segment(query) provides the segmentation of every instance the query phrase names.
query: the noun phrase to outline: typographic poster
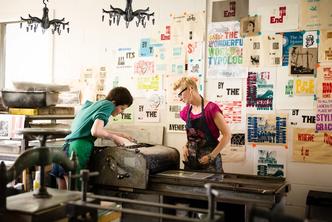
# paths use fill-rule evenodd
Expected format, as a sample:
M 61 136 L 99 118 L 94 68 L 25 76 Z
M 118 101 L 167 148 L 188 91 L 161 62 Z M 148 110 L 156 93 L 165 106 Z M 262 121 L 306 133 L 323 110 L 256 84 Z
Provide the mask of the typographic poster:
M 211 22 L 215 22 L 230 21 L 238 20 L 243 17 L 248 15 L 249 13 L 249 0 L 226 0 L 224 1 L 212 1 L 212 11 Z
M 114 117 L 112 117 L 112 124 L 115 123 L 119 124 L 126 123 L 133 123 L 134 121 L 134 106 L 130 106 L 121 113 L 118 115 Z
M 223 113 L 224 118 L 229 125 L 232 132 L 245 132 L 245 121 L 244 114 L 245 116 L 243 101 L 242 103 L 243 93 L 243 85 L 244 79 L 218 79 L 218 81 L 207 81 L 206 90 L 206 98 L 211 101 L 215 102 L 219 106 Z
M 272 114 L 266 115 L 255 115 L 251 114 L 247 116 L 247 135 L 248 143 L 266 144 L 273 145 L 286 145 L 287 141 L 287 115 L 282 114 L 276 115 Z
M 291 126 L 298 128 L 315 128 L 316 126 L 316 115 L 313 111 L 313 110 L 292 109 L 289 113 L 289 122 Z
M 135 112 L 135 121 L 138 122 L 160 122 L 160 115 L 161 99 L 160 95 L 156 94 L 153 94 L 147 98 L 136 98 L 136 104 L 137 104 Z
M 127 48 L 118 48 L 116 52 L 116 57 L 117 59 L 116 64 L 116 68 L 119 69 L 128 69 L 132 68 L 135 60 L 137 56 L 137 52 L 131 48 L 129 47 Z
M 182 133 L 184 133 L 186 129 L 185 128 L 185 122 L 181 119 L 180 115 L 180 111 L 182 110 L 183 105 L 177 104 L 167 104 L 167 112 L 166 110 L 167 116 L 167 132 Z
M 208 51 L 207 60 L 208 66 L 207 75 L 210 76 L 241 76 L 245 75 L 243 72 L 244 68 L 240 69 L 238 66 L 243 64 L 243 40 L 240 36 L 240 23 L 237 21 L 233 21 L 231 22 L 221 22 L 213 23 L 209 24 L 208 29 Z
M 332 66 L 327 64 L 323 65 L 320 65 L 317 70 L 317 97 L 321 99 L 332 99 Z
M 332 99 L 318 99 L 317 101 L 316 120 L 316 131 L 321 132 L 331 132 L 332 130 Z
M 317 132 L 313 129 L 293 128 L 293 151 L 292 160 L 302 162 L 321 163 L 330 164 L 332 163 L 332 132 Z
M 298 4 L 291 2 L 285 2 L 281 4 L 272 4 L 267 1 L 259 1 L 259 5 L 254 5 L 253 9 L 253 13 L 261 16 L 262 32 L 275 32 L 295 30 L 298 28 L 298 15 L 299 11 L 298 8 Z M 255 2 L 252 3 L 255 4 Z
M 140 57 L 152 57 L 153 55 L 153 45 L 151 43 L 151 39 L 147 39 L 149 38 L 145 39 L 141 39 L 140 43 L 139 54 Z

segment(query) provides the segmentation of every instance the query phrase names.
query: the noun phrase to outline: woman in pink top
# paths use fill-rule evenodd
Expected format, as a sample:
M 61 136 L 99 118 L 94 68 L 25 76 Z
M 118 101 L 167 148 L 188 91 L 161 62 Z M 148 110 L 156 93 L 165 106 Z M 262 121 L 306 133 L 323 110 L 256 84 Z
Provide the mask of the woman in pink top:
M 198 92 L 196 82 L 193 78 L 187 77 L 183 77 L 175 82 L 173 89 L 178 91 L 178 96 L 181 101 L 187 104 L 180 112 L 180 116 L 186 123 L 187 142 L 183 149 L 183 159 L 184 157 L 185 170 L 197 170 L 222 173 L 223 172 L 220 151 L 229 143 L 231 136 L 231 132 L 226 122 L 218 105 L 212 102 L 205 100 Z M 222 138 L 218 140 L 221 132 Z

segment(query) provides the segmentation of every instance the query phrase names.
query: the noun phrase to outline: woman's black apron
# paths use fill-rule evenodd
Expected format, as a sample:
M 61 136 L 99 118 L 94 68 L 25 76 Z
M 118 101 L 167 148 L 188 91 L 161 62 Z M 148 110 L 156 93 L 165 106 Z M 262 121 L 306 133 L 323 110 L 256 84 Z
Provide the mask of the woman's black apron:
M 189 109 L 187 115 L 186 129 L 187 135 L 187 145 L 189 152 L 188 161 L 184 161 L 185 166 L 184 169 L 187 170 L 196 170 L 214 172 L 223 173 L 221 157 L 219 153 L 214 160 L 207 164 L 200 164 L 199 159 L 206 155 L 210 154 L 215 148 L 218 145 L 219 141 L 213 137 L 207 125 L 204 109 L 204 101 L 201 95 L 202 116 L 198 118 L 191 120 L 190 114 L 192 109 L 191 105 Z

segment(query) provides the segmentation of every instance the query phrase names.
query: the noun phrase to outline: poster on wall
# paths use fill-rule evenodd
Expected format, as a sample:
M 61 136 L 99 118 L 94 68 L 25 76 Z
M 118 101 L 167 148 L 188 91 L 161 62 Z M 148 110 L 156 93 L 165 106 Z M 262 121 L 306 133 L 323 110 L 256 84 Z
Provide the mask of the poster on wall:
M 242 79 L 218 79 L 218 81 L 214 81 L 210 79 L 208 79 L 207 84 L 207 88 L 206 90 L 208 99 L 211 100 L 224 102 L 222 101 L 242 101 L 243 91 L 243 83 Z
M 88 100 L 93 101 L 95 101 L 96 97 L 96 91 L 95 70 L 91 67 L 87 67 L 89 68 L 85 68 L 81 73 L 80 78 L 80 83 L 81 99 L 81 103 L 83 103 Z
M 180 115 L 180 111 L 182 110 L 183 105 L 175 104 L 167 104 L 167 112 L 166 110 L 167 116 L 167 132 L 179 133 L 183 133 L 186 132 L 185 126 L 185 122 L 181 119 Z
M 319 0 L 321 1 L 320 11 L 321 21 L 321 25 L 320 29 L 332 29 L 332 20 L 331 5 L 331 1 L 329 0 Z
M 133 123 L 134 121 L 134 108 L 135 107 L 131 106 L 126 109 L 125 110 L 125 111 L 114 117 L 112 117 L 112 124 L 115 123 L 120 123 L 118 124 L 127 123 Z
M 280 66 L 282 57 L 282 39 L 283 41 L 282 35 L 278 34 L 273 35 L 263 35 L 251 37 L 244 38 L 244 49 L 243 56 L 244 64 L 251 67 L 257 67 L 259 66 L 263 67 Z
M 188 67 L 187 74 L 196 78 L 197 80 L 198 90 L 200 95 L 204 95 L 204 61 L 203 56 L 204 46 L 203 42 L 189 42 L 187 45 L 187 50 L 186 54 Z
M 248 73 L 247 84 L 246 99 L 246 103 L 247 111 L 252 111 L 271 112 L 275 109 L 274 106 L 274 94 L 276 82 L 276 71 L 272 69 L 251 69 Z
M 299 15 L 298 4 L 290 2 L 285 2 L 282 4 L 272 4 L 268 1 L 253 1 L 253 10 L 254 8 L 253 14 L 261 15 L 262 32 L 281 32 L 293 30 L 298 30 L 298 17 Z
M 262 36 L 263 42 L 263 62 L 264 66 L 279 66 L 281 65 L 282 57 L 282 52 L 283 36 L 280 34 L 272 34 L 268 35 L 264 35 Z
M 241 133 L 237 133 L 239 134 L 232 134 L 231 141 L 228 145 L 223 148 L 221 152 L 222 160 L 224 163 L 227 162 L 238 162 L 245 161 L 246 154 L 245 141 L 245 134 Z
M 321 30 L 320 34 L 320 38 L 319 55 L 319 62 L 327 62 L 332 61 L 332 29 L 327 29 L 329 30 Z
M 151 43 L 151 39 L 147 38 L 145 39 L 141 39 L 140 41 L 139 56 L 142 57 L 152 57 L 153 55 L 153 45 Z
M 312 96 L 312 99 L 316 92 L 315 82 L 315 78 L 313 77 L 301 77 L 299 78 L 294 78 L 294 89 L 293 87 L 294 95 L 297 96 Z
M 154 61 L 150 60 L 139 60 L 135 62 L 134 67 L 134 75 L 137 76 L 144 76 L 153 75 L 155 73 L 154 68 Z
M 274 96 L 275 100 L 275 106 L 277 110 L 280 109 L 302 109 L 313 110 L 314 108 L 314 101 L 315 103 L 313 96 L 295 96 L 294 93 L 294 77 L 288 75 L 289 68 L 287 67 L 277 67 L 277 81 L 276 85 L 279 86 L 275 88 L 276 96 Z
M 153 94 L 147 98 L 136 98 L 136 104 L 137 104 L 135 112 L 135 122 L 160 122 L 160 113 L 161 103 L 161 99 L 160 95 L 157 94 Z
M 326 65 L 320 65 L 317 70 L 317 97 L 321 99 L 332 99 L 332 65 Z
M 305 48 L 301 45 L 294 45 L 289 48 L 290 75 L 314 75 L 316 72 L 316 68 L 318 61 L 318 48 Z
M 169 60 L 170 66 L 170 74 L 180 75 L 185 73 L 185 59 L 186 53 L 185 48 L 183 44 L 178 44 L 180 45 L 173 45 L 170 50 L 171 50 L 170 61 Z
M 305 162 L 317 163 L 332 164 L 332 132 L 315 132 L 315 129 L 305 129 L 293 128 L 293 153 L 292 158 L 294 161 Z
M 316 30 L 320 29 L 331 28 L 332 26 L 332 17 L 330 9 L 331 9 L 331 4 L 330 0 L 301 0 L 301 6 L 300 11 L 301 9 L 300 18 L 300 29 L 305 30 Z
M 289 52 L 291 51 L 290 48 L 295 45 L 302 45 L 303 43 L 303 36 L 304 32 L 287 32 L 283 33 L 283 46 L 282 50 L 283 56 L 282 66 L 288 66 L 289 62 Z
M 316 115 L 313 110 L 292 109 L 289 113 L 289 122 L 291 126 L 298 128 L 314 128 L 316 127 L 316 123 L 315 118 L 316 120 Z
M 316 121 L 316 131 L 321 132 L 332 132 L 332 99 L 319 99 L 317 100 Z
M 268 148 L 259 146 L 255 148 L 254 161 L 254 172 L 256 172 L 256 175 L 263 176 L 285 177 L 286 177 L 286 172 L 287 150 L 283 149 L 282 147 L 278 148 Z
M 248 143 L 253 144 L 253 143 L 257 144 L 280 145 L 287 145 L 287 115 L 283 114 L 276 115 L 272 114 L 268 115 L 259 115 L 247 114 L 247 137 Z
M 109 79 L 108 80 L 109 84 L 105 84 L 112 88 L 120 86 L 124 86 L 133 94 L 135 93 L 137 89 L 136 88 L 136 83 L 134 79 L 134 76 L 126 74 L 118 74 L 114 73 L 113 75 L 109 75 Z
M 106 98 L 108 91 L 107 93 L 105 89 L 106 85 L 105 82 L 107 77 L 107 73 L 106 68 L 105 66 L 99 68 L 99 72 L 96 75 L 95 82 L 96 80 L 96 96 L 95 100 L 98 101 Z
M 303 48 L 316 48 L 318 47 L 319 39 L 319 33 L 316 31 L 306 31 L 303 35 Z
M 257 36 L 261 34 L 261 16 L 247 16 L 249 17 L 244 17 L 240 19 L 240 36 L 242 37 L 246 37 Z
M 231 66 L 237 66 L 243 64 L 243 57 L 242 53 L 243 49 L 243 39 L 241 38 L 239 33 L 240 29 L 240 23 L 237 21 L 230 22 L 226 22 L 210 23 L 208 27 L 208 51 L 207 60 L 208 66 L 207 75 L 210 76 L 210 75 L 215 76 L 227 75 L 244 75 L 241 71 L 241 69 L 237 69 Z
M 229 125 L 230 128 L 232 132 L 244 132 L 245 130 L 245 114 L 243 102 L 238 100 L 239 101 L 224 101 L 222 102 L 218 101 L 214 101 L 220 108 L 222 110 L 224 118 Z
M 169 71 L 168 58 L 169 60 L 168 50 L 166 46 L 162 46 L 160 47 L 156 47 L 154 50 L 154 61 L 155 67 L 154 69 L 156 73 L 168 73 Z
M 301 0 L 300 3 L 300 23 L 299 28 L 302 30 L 317 30 L 320 28 L 321 24 L 319 12 L 320 6 L 321 1 L 319 0 L 311 1 L 313 0 Z
M 243 52 L 243 64 L 250 67 L 260 67 L 258 66 L 262 65 L 263 55 L 263 49 L 262 38 L 259 36 L 255 36 L 251 37 L 247 37 L 243 39 L 244 43 Z
M 249 0 L 224 0 L 222 1 L 211 1 L 211 6 L 210 4 L 211 10 L 209 11 L 212 11 L 211 22 L 216 22 L 229 21 L 238 20 L 243 17 L 248 15 L 249 13 Z
M 161 92 L 162 90 L 162 75 L 158 74 L 154 75 L 137 76 L 135 77 L 136 81 L 136 93 L 139 94 L 135 96 L 143 96 L 150 92 Z
M 179 98 L 177 94 L 177 91 L 174 91 L 173 88 L 174 83 L 179 80 L 182 76 L 172 75 L 168 75 L 166 74 L 164 78 L 165 78 L 165 84 L 166 98 L 166 103 L 169 104 L 180 104 L 182 103 Z
M 162 41 L 166 41 L 171 40 L 171 27 L 170 25 L 166 25 L 164 30 L 162 31 L 160 31 L 160 40 Z
M 116 52 L 116 59 L 117 57 L 116 64 L 116 68 L 119 69 L 126 69 L 127 72 L 129 68 L 130 69 L 133 68 L 134 62 L 136 58 L 137 54 L 138 53 L 131 48 L 130 47 L 126 48 L 118 48 Z
M 177 43 L 185 43 L 189 41 L 203 41 L 204 37 L 205 17 L 205 11 L 200 11 L 202 12 L 191 13 L 193 12 L 185 12 L 181 14 L 172 14 L 171 17 L 171 28 L 170 34 L 171 32 L 171 37 L 172 42 Z
M 208 79 L 206 87 L 206 98 L 211 101 L 216 103 L 220 108 L 226 121 L 229 125 L 232 132 L 245 132 L 245 117 L 244 106 L 242 101 L 243 95 L 243 83 L 244 79 L 218 79 L 218 82 L 211 79 Z

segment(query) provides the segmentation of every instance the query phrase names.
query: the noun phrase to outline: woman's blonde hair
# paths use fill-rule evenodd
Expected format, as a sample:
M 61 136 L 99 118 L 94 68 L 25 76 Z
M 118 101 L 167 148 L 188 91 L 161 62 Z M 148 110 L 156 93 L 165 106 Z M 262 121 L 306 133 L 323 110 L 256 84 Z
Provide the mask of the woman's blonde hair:
M 196 81 L 198 80 L 194 77 L 184 76 L 186 77 L 183 77 L 177 80 L 173 85 L 173 89 L 174 91 L 180 88 L 183 89 L 187 87 L 192 87 L 196 92 L 197 90 L 197 86 Z

